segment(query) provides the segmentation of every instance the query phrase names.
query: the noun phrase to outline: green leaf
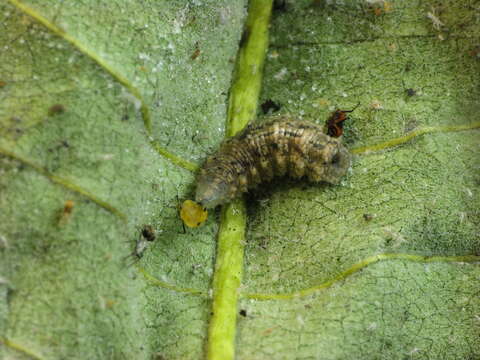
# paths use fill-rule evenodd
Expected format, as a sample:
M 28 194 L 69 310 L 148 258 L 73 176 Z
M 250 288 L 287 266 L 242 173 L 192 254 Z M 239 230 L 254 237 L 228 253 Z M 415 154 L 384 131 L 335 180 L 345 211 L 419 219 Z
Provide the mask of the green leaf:
M 12 346 L 1 346 L 2 358 L 19 356 L 16 345 L 44 358 L 113 359 L 151 358 L 152 354 L 169 358 L 198 358 L 203 351 L 210 308 L 208 299 L 146 285 L 144 277 L 132 264 L 137 259 L 131 255 L 144 224 L 151 224 L 158 234 L 139 263 L 153 276 L 173 284 L 209 291 L 215 246 L 216 220 L 214 215 L 202 229 L 184 231 L 177 209 L 178 202 L 191 196 L 195 174 L 172 163 L 173 154 L 188 164 L 198 164 L 222 139 L 226 114 L 226 99 L 245 14 L 244 1 L 135 3 L 127 1 L 109 2 L 67 2 L 14 1 L 0 3 L 0 79 L 4 85 L 0 88 L 1 175 L 0 180 L 0 236 L 8 241 L 8 249 L 1 249 L 0 276 L 9 282 L 1 285 L 0 336 Z M 67 200 L 75 202 L 70 215 L 61 215 Z M 50 112 L 53 105 L 61 105 L 64 111 Z
M 92 2 L 9 1 L 0 3 L 0 208 L 0 336 L 3 342 L 0 353 L 4 358 L 87 359 L 196 359 L 204 357 L 211 306 L 209 296 L 214 264 L 218 214 L 213 213 L 205 226 L 184 231 L 176 209 L 178 202 L 193 195 L 194 168 L 217 147 L 223 135 L 232 70 L 245 17 L 245 1 Z M 343 141 L 356 152 L 351 173 L 339 187 L 279 180 L 248 196 L 244 271 L 236 339 L 237 359 L 478 359 L 479 312 L 479 131 L 478 42 L 480 30 L 476 16 L 477 1 L 335 1 L 287 1 L 274 11 L 261 103 L 270 99 L 281 105 L 280 113 L 323 123 L 334 108 L 349 109 L 360 103 L 347 122 Z M 135 266 L 130 256 L 145 224 L 153 225 L 157 235 Z M 70 215 L 67 200 L 74 201 Z
M 323 123 L 334 109 L 351 109 L 360 102 L 346 123 L 344 142 L 357 150 L 351 173 L 341 186 L 316 186 L 279 181 L 259 194 L 248 204 L 249 214 L 243 291 L 250 295 L 239 305 L 248 315 L 239 321 L 238 359 L 478 359 L 479 309 L 479 206 L 478 158 L 479 130 L 452 132 L 457 124 L 478 129 L 478 77 L 480 63 L 474 54 L 480 33 L 480 28 L 474 19 L 473 2 L 401 2 L 387 2 L 392 10 L 385 13 L 384 2 L 375 2 L 383 10 L 378 17 L 367 2 L 297 2 L 287 4 L 287 11 L 274 13 L 261 103 L 270 99 L 282 106 L 279 112 Z M 433 7 L 445 26 L 437 31 L 427 16 Z M 415 95 L 409 97 L 408 88 L 415 89 Z

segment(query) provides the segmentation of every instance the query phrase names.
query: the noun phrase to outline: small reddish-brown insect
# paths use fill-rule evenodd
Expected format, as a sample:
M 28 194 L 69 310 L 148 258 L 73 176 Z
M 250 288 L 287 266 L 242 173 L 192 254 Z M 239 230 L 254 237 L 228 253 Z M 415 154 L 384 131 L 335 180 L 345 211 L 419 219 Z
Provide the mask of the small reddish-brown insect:
M 326 124 L 327 128 L 327 135 L 334 137 L 340 137 L 343 133 L 343 125 L 344 121 L 348 118 L 347 114 L 352 112 L 360 105 L 358 104 L 351 110 L 341 110 L 339 109 L 335 110 L 327 120 Z

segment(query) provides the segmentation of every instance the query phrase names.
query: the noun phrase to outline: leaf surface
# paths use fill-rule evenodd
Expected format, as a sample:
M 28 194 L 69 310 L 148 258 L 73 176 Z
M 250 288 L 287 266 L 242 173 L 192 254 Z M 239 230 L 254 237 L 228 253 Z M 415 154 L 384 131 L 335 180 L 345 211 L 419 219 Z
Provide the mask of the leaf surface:
M 383 359 L 478 358 L 479 275 L 478 256 L 470 263 L 452 259 L 456 255 L 478 255 L 479 240 L 478 129 L 460 132 L 439 132 L 416 137 L 407 144 L 373 153 L 363 151 L 355 156 L 351 173 L 341 186 L 314 186 L 281 181 L 259 193 L 249 205 L 249 229 L 243 290 L 256 299 L 245 299 L 240 306 L 247 314 L 239 324 L 239 357 L 246 359 Z M 287 3 L 286 11 L 277 11 L 274 15 L 261 104 L 271 100 L 282 106 L 278 114 L 290 114 L 322 124 L 334 109 L 351 109 L 360 103 L 345 124 L 344 142 L 351 148 L 358 148 L 405 136 L 418 128 L 478 123 L 478 73 L 480 64 L 472 51 L 480 29 L 474 18 L 473 3 L 442 2 L 441 7 L 430 1 L 388 2 L 304 2 Z M 389 256 L 382 260 L 363 263 L 372 256 L 386 253 L 409 254 L 409 257 Z M 434 10 L 445 25 L 437 31 L 427 15 Z M 439 256 L 433 263 L 423 256 Z
M 0 281 L 0 336 L 42 358 L 107 359 L 199 359 L 204 353 L 211 304 L 208 296 L 214 260 L 218 215 L 212 212 L 206 226 L 184 231 L 178 215 L 178 202 L 193 195 L 194 173 L 175 165 L 150 142 L 194 165 L 217 147 L 223 135 L 231 73 L 245 14 L 245 1 L 73 2 L 10 1 L 0 4 L 0 155 Z M 458 132 L 440 131 L 419 136 L 398 147 L 355 155 L 352 171 L 340 186 L 312 185 L 279 180 L 248 196 L 248 229 L 236 348 L 238 359 L 377 359 L 478 358 L 479 310 L 479 226 L 478 129 Z M 350 148 L 367 147 L 426 127 L 457 126 L 478 122 L 478 41 L 480 30 L 476 16 L 477 1 L 435 3 L 431 1 L 358 2 L 296 1 L 275 9 L 260 104 L 270 99 L 281 105 L 280 113 L 323 123 L 334 108 L 349 109 L 361 102 L 346 124 L 344 141 Z M 128 265 L 137 259 L 130 256 L 145 224 L 153 225 L 157 235 L 135 267 Z M 0 350 L 5 358 L 33 357 L 5 345 Z M 403 256 L 385 256 L 368 262 L 375 254 L 407 254 Z M 74 204 L 70 214 L 64 210 L 69 199 Z M 436 27 L 429 13 L 444 24 Z
M 2 249 L 1 274 L 10 286 L 1 285 L 2 296 L 0 330 L 1 336 L 45 358 L 114 359 L 151 358 L 151 354 L 173 358 L 197 357 L 203 352 L 209 309 L 207 299 L 145 285 L 145 277 L 131 264 L 139 260 L 132 256 L 144 224 L 153 225 L 157 239 L 145 250 L 141 263 L 153 276 L 180 286 L 208 290 L 214 256 L 216 227 L 215 216 L 200 230 L 183 230 L 177 207 L 181 200 L 190 197 L 195 174 L 173 164 L 149 145 L 152 138 L 166 150 L 192 163 L 196 163 L 221 141 L 226 113 L 226 98 L 245 13 L 244 2 L 131 2 L 127 1 L 46 3 L 38 1 L 1 3 L 0 77 L 4 84 L 0 90 L 1 147 L 3 156 L 1 160 L 0 195 L 0 235 L 9 242 L 8 249 Z M 69 216 L 61 215 L 68 199 L 75 203 Z M 12 348 L 2 347 L 5 356 L 19 356 Z M 63 110 L 48 114 L 54 105 L 61 105 Z M 91 196 L 85 196 L 72 189 L 85 189 Z

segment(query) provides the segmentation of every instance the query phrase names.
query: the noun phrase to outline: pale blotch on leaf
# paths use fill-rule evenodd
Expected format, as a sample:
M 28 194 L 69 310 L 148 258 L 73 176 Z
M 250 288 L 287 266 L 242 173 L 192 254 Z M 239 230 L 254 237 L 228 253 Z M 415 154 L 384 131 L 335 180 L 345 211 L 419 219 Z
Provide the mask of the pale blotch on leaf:
M 203 207 L 199 204 L 191 200 L 185 200 L 182 204 L 180 211 L 180 216 L 183 221 L 185 225 L 192 228 L 200 226 L 207 219 L 208 215 L 208 211 Z

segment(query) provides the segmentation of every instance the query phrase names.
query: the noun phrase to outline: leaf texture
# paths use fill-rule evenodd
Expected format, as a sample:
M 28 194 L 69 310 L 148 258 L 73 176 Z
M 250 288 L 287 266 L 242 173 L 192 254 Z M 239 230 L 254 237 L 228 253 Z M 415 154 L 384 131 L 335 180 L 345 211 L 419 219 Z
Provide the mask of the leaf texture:
M 166 2 L 92 1 L 51 2 L 10 0 L 0 3 L 0 328 L 2 358 L 79 359 L 196 359 L 204 357 L 211 308 L 210 291 L 219 214 L 213 212 L 204 227 L 183 230 L 177 204 L 193 195 L 194 168 L 217 147 L 224 134 L 227 96 L 246 12 L 246 1 L 170 1 Z M 323 123 L 335 108 L 350 109 L 361 102 L 345 124 L 344 143 L 356 152 L 352 170 L 340 186 L 313 185 L 281 179 L 247 196 L 247 237 L 235 351 L 237 359 L 474 359 L 479 357 L 479 201 L 478 58 L 478 1 L 306 1 L 278 2 L 274 9 L 260 105 L 272 100 L 281 107 L 276 113 Z M 138 260 L 133 253 L 144 225 L 153 225 L 157 236 Z M 400 145 L 388 141 L 413 135 Z

